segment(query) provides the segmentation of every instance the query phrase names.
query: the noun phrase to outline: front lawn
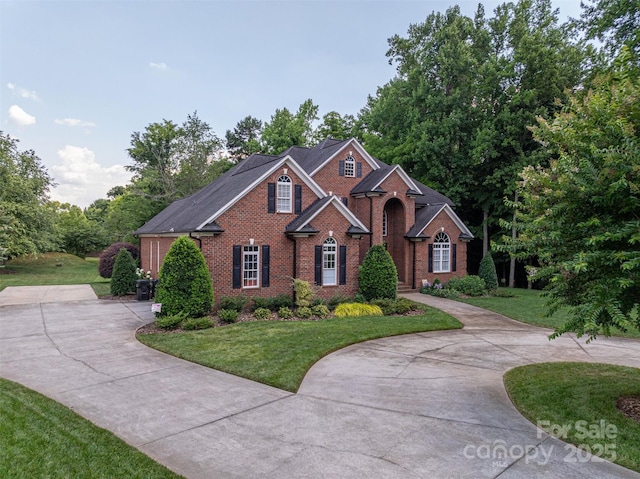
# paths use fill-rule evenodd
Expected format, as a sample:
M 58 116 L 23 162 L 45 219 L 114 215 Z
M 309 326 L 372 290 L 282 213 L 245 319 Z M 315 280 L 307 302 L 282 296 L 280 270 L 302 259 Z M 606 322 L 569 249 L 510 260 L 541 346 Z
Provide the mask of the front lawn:
M 84 477 L 99 478 L 177 478 L 181 477 L 153 460 L 104 429 L 99 428 L 67 408 L 50 399 L 11 381 L 0 379 L 0 478 L 80 478 Z
M 306 373 L 313 364 L 326 355 L 351 344 L 382 337 L 420 332 L 461 328 L 462 324 L 452 317 L 440 311 L 425 307 L 424 314 L 412 316 L 383 317 L 334 318 L 317 321 L 261 321 L 241 323 L 200 331 L 165 334 L 138 334 L 137 338 L 144 344 L 175 356 L 219 370 L 267 384 L 287 391 L 296 392 Z
M 640 394 L 640 369 L 596 363 L 543 363 L 515 368 L 505 373 L 504 382 L 508 393 L 518 410 L 532 422 L 565 441 L 630 469 L 640 472 L 640 422 L 625 416 L 615 407 L 619 397 Z M 563 457 L 576 460 L 587 460 L 581 452 L 573 453 L 569 449 L 562 451 Z
M 14 259 L 7 262 L 5 268 L 0 269 L 0 291 L 9 286 L 59 285 L 80 284 L 90 284 L 94 289 L 97 295 L 109 294 L 109 280 L 99 276 L 98 269 L 98 258 L 92 258 L 82 259 L 76 256 L 64 253 L 46 253 L 35 257 L 29 256 Z
M 515 288 L 500 288 L 500 291 L 515 296 L 513 297 L 502 297 L 498 296 L 459 298 L 458 301 L 477 306 L 503 315 L 515 320 L 534 325 L 554 329 L 565 323 L 569 317 L 566 310 L 560 310 L 550 317 L 545 316 L 547 299 L 541 296 L 541 291 Z M 633 338 L 640 338 L 640 331 L 633 329 L 626 332 L 614 331 L 612 336 L 619 336 Z

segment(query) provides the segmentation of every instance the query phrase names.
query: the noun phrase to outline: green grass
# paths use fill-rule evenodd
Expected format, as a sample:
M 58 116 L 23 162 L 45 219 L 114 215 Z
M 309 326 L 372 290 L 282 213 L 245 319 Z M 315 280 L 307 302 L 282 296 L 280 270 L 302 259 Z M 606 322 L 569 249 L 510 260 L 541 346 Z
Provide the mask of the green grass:
M 564 440 L 619 464 L 630 469 L 640 472 L 640 423 L 623 415 L 615 406 L 619 396 L 640 394 L 640 369 L 605 364 L 583 363 L 544 363 L 515 368 L 505 374 L 504 380 L 507 391 L 518 410 L 534 424 L 544 421 L 547 426 L 543 428 Z
M 4 270 L 0 272 L 0 291 L 9 286 L 59 285 L 78 284 L 90 284 L 98 296 L 109 294 L 109 280 L 99 276 L 98 269 L 98 258 L 88 258 L 84 260 L 76 256 L 63 253 L 47 253 L 33 257 L 29 256 L 15 259 L 8 261 Z
M 515 320 L 529 324 L 549 328 L 554 330 L 566 322 L 569 318 L 568 311 L 565 309 L 557 311 L 552 317 L 546 317 L 546 298 L 541 296 L 541 291 L 536 290 L 500 288 L 500 291 L 514 295 L 512 298 L 502 297 L 493 297 L 459 298 L 458 301 L 477 306 L 503 315 Z M 632 329 L 625 332 L 614 330 L 612 336 L 617 336 L 633 338 L 640 338 L 640 332 L 636 329 Z
M 77 478 L 81 477 L 104 478 L 174 478 L 180 477 L 115 436 L 110 432 L 97 427 L 60 404 L 20 385 L 0 378 L 0 478 Z
M 419 332 L 461 328 L 461 324 L 452 317 L 440 311 L 425 307 L 424 315 L 392 317 L 381 317 L 335 318 L 309 322 L 275 321 L 246 322 L 207 330 L 167 334 L 138 334 L 138 339 L 144 344 L 175 356 L 219 370 L 267 384 L 287 391 L 296 392 L 309 367 L 326 355 L 351 344 L 382 337 Z

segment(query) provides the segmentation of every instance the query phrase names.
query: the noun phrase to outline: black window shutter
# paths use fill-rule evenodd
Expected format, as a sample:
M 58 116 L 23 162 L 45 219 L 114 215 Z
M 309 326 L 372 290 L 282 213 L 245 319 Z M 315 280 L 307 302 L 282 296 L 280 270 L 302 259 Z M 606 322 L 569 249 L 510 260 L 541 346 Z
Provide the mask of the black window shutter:
M 300 185 L 295 185 L 295 202 L 294 211 L 297 215 L 298 214 L 302 211 L 302 186 Z
M 339 163 L 339 176 L 344 176 L 345 172 L 345 162 L 344 160 L 340 160 Z
M 452 272 L 456 272 L 457 252 L 456 250 L 457 244 L 452 244 L 452 251 L 451 268 Z
M 262 287 L 270 287 L 270 245 L 263 245 L 262 248 Z
M 348 207 L 348 197 L 342 197 L 342 201 L 344 205 Z
M 344 246 L 340 246 L 339 253 L 339 285 L 346 285 L 346 263 L 347 257 L 346 250 L 346 246 L 342 245 Z
M 275 213 L 276 193 L 276 184 L 274 183 L 268 183 L 268 213 Z
M 357 178 L 361 178 L 362 176 L 362 164 L 361 162 L 357 162 L 356 169 L 357 170 L 356 173 Z
M 233 245 L 233 288 L 237 289 L 241 288 L 242 283 L 241 279 L 242 267 L 242 247 L 239 245 Z
M 322 280 L 323 258 L 323 247 L 320 245 L 315 245 L 315 258 L 314 271 L 315 281 L 316 285 L 321 286 L 322 284 Z
M 433 272 L 433 244 L 429 244 L 428 247 L 428 272 L 431 273 Z

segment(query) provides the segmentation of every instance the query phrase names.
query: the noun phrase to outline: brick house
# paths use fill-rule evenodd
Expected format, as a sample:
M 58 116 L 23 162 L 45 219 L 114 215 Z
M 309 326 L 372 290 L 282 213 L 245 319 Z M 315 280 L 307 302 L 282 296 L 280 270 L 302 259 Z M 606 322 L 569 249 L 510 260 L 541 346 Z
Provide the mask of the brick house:
M 272 297 L 282 293 L 292 294 L 292 278 L 299 278 L 317 285 L 318 296 L 327 299 L 337 295 L 353 296 L 358 290 L 358 269 L 368 249 L 375 244 L 385 243 L 396 265 L 400 284 L 409 289 L 419 289 L 423 280 L 447 282 L 451 277 L 466 275 L 467 243 L 474 237 L 454 211 L 448 198 L 413 179 L 398 165 L 388 165 L 370 156 L 355 139 L 341 140 L 327 139 L 312 148 L 293 147 L 279 155 L 253 154 L 195 194 L 174 202 L 135 232 L 140 238 L 141 267 L 157 277 L 164 257 L 175 237 L 189 235 L 201 249 L 211 272 L 216 298 L 238 295 Z

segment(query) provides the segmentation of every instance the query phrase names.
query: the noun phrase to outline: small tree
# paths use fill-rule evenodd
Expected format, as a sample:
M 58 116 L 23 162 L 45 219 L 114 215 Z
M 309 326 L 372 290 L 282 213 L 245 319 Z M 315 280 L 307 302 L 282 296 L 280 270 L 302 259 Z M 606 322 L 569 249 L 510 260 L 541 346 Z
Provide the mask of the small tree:
M 493 291 L 497 290 L 498 286 L 498 281 L 497 274 L 494 261 L 490 252 L 487 252 L 480 262 L 479 271 L 478 275 L 484 280 L 486 287 L 487 291 Z
M 111 245 L 101 253 L 98 267 L 100 276 L 104 278 L 111 278 L 115 261 L 118 254 L 121 249 L 124 248 L 128 250 L 135 261 L 137 262 L 139 257 L 139 250 L 137 246 L 127 242 L 119 242 Z
M 130 253 L 126 248 L 121 248 L 116 258 L 113 268 L 113 272 L 110 287 L 111 294 L 115 296 L 123 296 L 135 289 L 135 282 L 137 278 L 136 271 L 136 264 Z
M 372 246 L 368 251 L 360 268 L 359 277 L 359 293 L 362 294 L 367 301 L 374 299 L 385 299 L 383 298 L 395 299 L 397 294 L 397 270 L 391 256 L 382 244 Z
M 192 240 L 183 235 L 173 242 L 164 260 L 159 273 L 159 282 L 156 292 L 155 299 L 158 303 L 162 303 L 162 315 L 174 315 L 184 311 L 188 317 L 197 318 L 208 314 L 213 306 L 214 298 L 212 280 L 203 255 Z

